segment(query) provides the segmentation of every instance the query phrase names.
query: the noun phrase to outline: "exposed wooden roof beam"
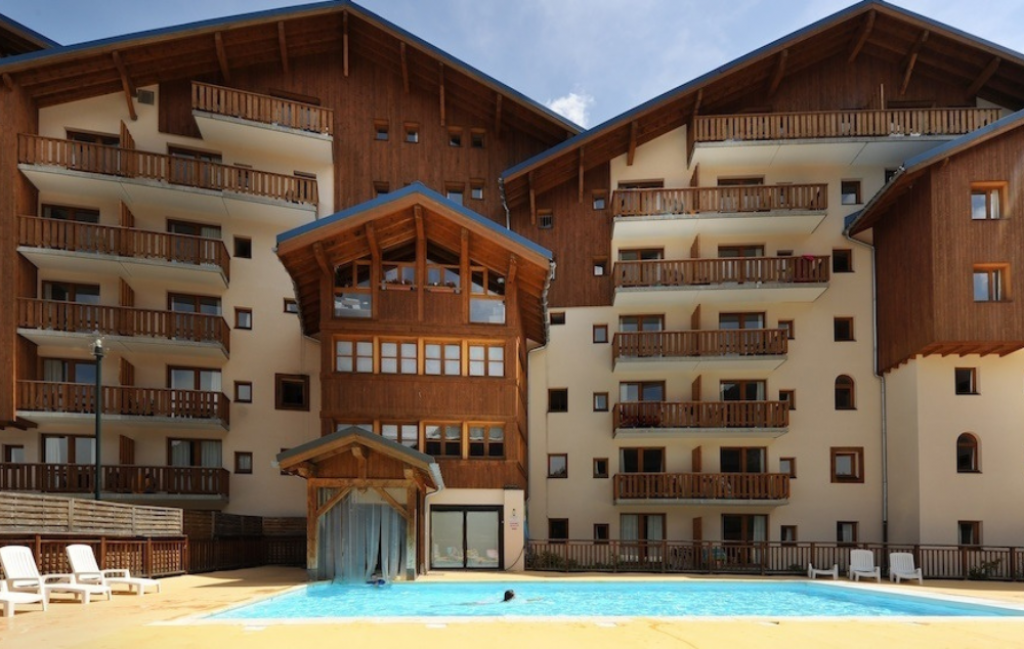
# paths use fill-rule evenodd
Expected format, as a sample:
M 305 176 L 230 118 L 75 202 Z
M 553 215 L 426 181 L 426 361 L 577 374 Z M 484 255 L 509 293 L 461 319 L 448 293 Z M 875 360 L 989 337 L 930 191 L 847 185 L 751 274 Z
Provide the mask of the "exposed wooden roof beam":
M 349 30 L 348 11 L 343 11 L 342 24 L 343 34 L 342 38 L 343 60 L 343 75 L 348 78 L 349 74 Z
M 500 93 L 496 93 L 496 100 L 495 123 L 494 129 L 496 137 L 500 138 L 502 129 L 502 107 L 503 97 Z
M 135 122 L 138 119 L 133 100 L 134 91 L 125 66 L 119 52 L 115 50 L 112 54 L 112 58 L 120 76 L 122 86 L 125 96 L 130 119 Z
M 921 49 L 929 37 L 929 30 L 923 30 L 915 43 L 909 53 L 899 94 L 904 95 L 910 81 Z
M 328 278 L 332 278 L 333 272 L 330 264 L 323 246 L 322 242 L 316 242 L 313 246 L 314 255 L 318 266 L 323 275 Z
M 405 519 L 407 523 L 412 523 L 412 513 L 409 511 L 387 492 L 382 488 L 378 486 L 374 486 L 374 491 L 378 493 L 397 513 Z
M 283 21 L 278 21 L 278 39 L 280 51 L 282 66 L 283 71 L 286 75 L 290 73 L 285 25 Z
M 439 73 L 439 91 L 440 113 L 440 126 L 446 126 L 445 97 L 445 68 L 444 63 L 439 61 L 438 65 Z
M 375 265 L 379 262 L 381 254 L 376 234 L 376 230 L 373 223 L 368 223 L 366 226 L 366 235 L 369 246 L 372 259 Z
M 352 455 L 356 458 L 358 469 L 358 478 L 365 481 L 368 477 L 367 464 L 367 457 L 369 449 L 365 449 L 362 446 L 354 445 L 351 448 Z
M 703 99 L 704 89 L 703 87 L 698 90 L 693 109 L 692 114 L 694 121 L 698 115 Z
M 638 121 L 633 120 L 630 124 L 629 144 L 627 154 L 627 166 L 632 166 L 634 161 L 637 142 Z
M 769 98 L 773 96 L 777 90 L 785 74 L 787 61 L 789 56 L 789 51 L 788 48 L 782 50 L 779 54 L 777 61 L 776 68 L 772 78 L 770 82 L 767 94 Z
M 16 87 L 12 77 L 9 73 L 3 73 L 3 79 L 4 85 L 8 91 L 13 92 Z
M 848 58 L 848 63 L 854 63 L 870 35 L 872 31 L 876 17 L 876 11 L 870 10 L 867 15 L 863 26 L 857 39 L 854 43 Z
M 221 32 L 215 32 L 215 44 L 218 61 L 223 78 L 226 83 L 230 83 L 230 70 Z
M 400 50 L 401 68 L 404 92 L 408 94 L 410 90 L 409 72 L 407 54 L 407 45 L 403 40 L 400 44 Z
M 965 92 L 965 96 L 969 99 L 975 97 L 979 91 L 991 78 L 997 70 L 1002 60 L 999 56 L 992 59 L 986 67 L 979 75 Z
M 320 507 L 316 509 L 313 523 L 329 511 L 346 497 L 352 490 L 351 485 L 343 488 Z

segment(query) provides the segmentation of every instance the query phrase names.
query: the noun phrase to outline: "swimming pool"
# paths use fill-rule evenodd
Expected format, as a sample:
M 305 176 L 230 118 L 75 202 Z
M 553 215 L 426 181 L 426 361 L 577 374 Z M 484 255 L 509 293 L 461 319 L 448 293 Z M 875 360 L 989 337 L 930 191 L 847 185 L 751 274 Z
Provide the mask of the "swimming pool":
M 481 618 L 504 617 L 546 618 L 695 617 L 1024 617 L 1024 610 L 935 597 L 924 597 L 824 582 L 650 581 L 546 581 L 502 582 L 397 583 L 382 587 L 321 583 L 211 615 L 207 619 L 219 621 L 256 621 L 309 619 Z M 515 589 L 516 597 L 509 603 L 500 602 L 505 589 Z

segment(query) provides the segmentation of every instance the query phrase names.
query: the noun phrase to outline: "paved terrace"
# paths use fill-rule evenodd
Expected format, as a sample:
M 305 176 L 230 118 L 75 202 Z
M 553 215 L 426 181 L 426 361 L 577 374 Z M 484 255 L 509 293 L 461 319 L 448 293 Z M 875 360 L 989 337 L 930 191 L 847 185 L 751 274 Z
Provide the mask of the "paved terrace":
M 84 606 L 55 598 L 46 614 L 38 608 L 20 609 L 12 620 L 0 619 L 0 647 L 7 649 L 130 647 L 153 649 L 192 647 L 242 647 L 249 649 L 328 646 L 419 649 L 473 647 L 485 642 L 488 649 L 548 647 L 603 649 L 681 647 L 831 648 L 898 647 L 908 649 L 944 647 L 1019 648 L 1024 632 L 1024 620 L 941 622 L 828 622 L 787 620 L 746 622 L 722 621 L 665 622 L 643 619 L 600 626 L 592 622 L 473 622 L 434 626 L 422 622 L 356 623 L 263 626 L 160 624 L 211 612 L 251 598 L 274 594 L 304 581 L 304 571 L 292 568 L 267 567 L 164 579 L 162 593 L 140 597 L 122 594 Z M 910 592 L 923 590 L 1004 601 L 1024 605 L 1024 593 L 1019 584 L 970 582 L 930 581 L 924 586 L 882 584 L 886 587 Z M 513 581 L 529 578 L 554 579 L 585 578 L 542 575 L 436 573 L 427 579 Z

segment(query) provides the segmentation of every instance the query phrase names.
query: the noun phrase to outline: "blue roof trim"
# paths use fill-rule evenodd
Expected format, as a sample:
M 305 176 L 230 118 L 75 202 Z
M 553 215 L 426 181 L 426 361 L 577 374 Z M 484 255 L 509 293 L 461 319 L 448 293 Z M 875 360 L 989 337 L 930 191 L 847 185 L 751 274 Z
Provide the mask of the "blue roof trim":
M 412 195 L 420 195 L 449 209 L 505 238 L 550 260 L 553 256 L 550 251 L 521 235 L 500 225 L 428 188 L 420 182 L 415 182 L 398 191 L 380 196 L 374 199 L 279 234 L 276 240 L 278 246 L 287 241 L 373 209 L 393 203 Z
M 429 465 L 436 465 L 437 461 L 434 457 L 376 434 L 354 427 L 348 428 L 311 440 L 282 452 L 276 455 L 276 460 L 280 462 L 315 449 L 349 437 L 371 441 L 375 443 L 382 444 L 400 454 Z
M 62 47 L 59 43 L 24 25 L 4 14 L 0 13 L 0 25 L 5 25 L 9 27 L 11 31 L 15 32 L 46 47 L 51 48 Z
M 8 65 L 69 53 L 175 34 L 181 32 L 220 26 L 231 22 L 271 19 L 316 12 L 321 10 L 348 8 L 368 19 L 378 23 L 385 28 L 401 35 L 402 39 L 466 71 L 486 84 L 498 87 L 504 95 L 530 107 L 575 133 L 582 131 L 581 127 L 545 106 L 389 21 L 350 0 L 327 0 L 327 1 L 267 10 L 211 19 L 65 46 L 58 46 L 50 49 L 13 56 L 0 61 L 0 72 Z

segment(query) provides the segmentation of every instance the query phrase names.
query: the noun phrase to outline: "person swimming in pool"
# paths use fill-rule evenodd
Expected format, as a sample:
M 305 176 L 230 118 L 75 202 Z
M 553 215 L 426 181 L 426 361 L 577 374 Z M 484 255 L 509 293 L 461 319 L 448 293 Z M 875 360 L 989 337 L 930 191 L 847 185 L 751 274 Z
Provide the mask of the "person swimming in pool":
M 515 592 L 511 589 L 507 589 L 504 593 L 503 603 L 511 601 L 515 598 Z

